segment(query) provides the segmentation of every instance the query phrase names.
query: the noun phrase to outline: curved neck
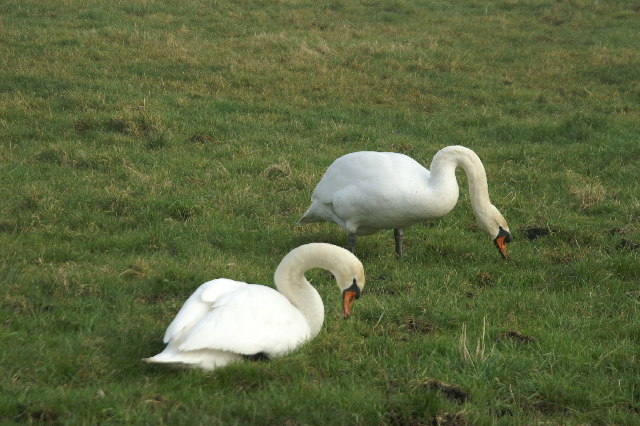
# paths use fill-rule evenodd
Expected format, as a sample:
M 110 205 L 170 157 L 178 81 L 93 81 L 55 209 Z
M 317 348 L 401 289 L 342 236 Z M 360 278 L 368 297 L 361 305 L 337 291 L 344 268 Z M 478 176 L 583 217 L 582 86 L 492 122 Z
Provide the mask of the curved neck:
M 316 289 L 305 279 L 304 272 L 314 268 L 320 268 L 328 270 L 336 276 L 336 271 L 339 267 L 339 248 L 326 244 L 315 244 L 302 245 L 285 256 L 275 271 L 274 280 L 277 288 L 304 316 L 311 330 L 311 338 L 315 337 L 321 329 L 324 319 L 324 306 L 321 298 Z
M 475 213 L 481 212 L 491 205 L 488 192 L 488 188 L 486 174 L 483 164 L 477 155 L 470 149 L 460 146 L 449 146 L 440 150 L 434 156 L 430 168 L 432 182 L 435 186 L 450 184 L 450 182 L 454 182 L 457 188 L 455 169 L 460 166 L 465 172 L 467 176 L 472 207 Z

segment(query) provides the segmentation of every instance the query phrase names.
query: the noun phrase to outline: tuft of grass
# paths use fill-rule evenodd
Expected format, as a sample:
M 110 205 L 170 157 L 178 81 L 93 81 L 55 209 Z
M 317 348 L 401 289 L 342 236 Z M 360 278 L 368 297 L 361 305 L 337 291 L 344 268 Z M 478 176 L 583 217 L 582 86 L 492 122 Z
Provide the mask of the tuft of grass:
M 567 170 L 567 177 L 570 182 L 569 191 L 574 197 L 580 208 L 584 210 L 599 205 L 604 201 L 608 191 L 597 179 L 591 179 L 589 180 L 570 170 Z

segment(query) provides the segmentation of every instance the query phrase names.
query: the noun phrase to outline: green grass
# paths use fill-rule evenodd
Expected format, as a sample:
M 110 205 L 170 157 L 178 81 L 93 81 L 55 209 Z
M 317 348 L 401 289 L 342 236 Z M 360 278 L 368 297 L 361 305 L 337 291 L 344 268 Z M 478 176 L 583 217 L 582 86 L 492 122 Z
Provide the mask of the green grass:
M 637 48 L 640 12 L 636 1 L 412 1 L 156 1 L 4 0 L 0 5 L 0 183 L 0 422 L 188 424 L 637 424 L 640 411 L 640 266 L 640 186 L 638 178 L 640 151 L 640 52 Z M 394 259 L 391 231 L 360 239 L 356 250 L 367 272 L 367 286 L 349 321 L 340 319 L 339 293 L 327 273 L 309 273 L 325 301 L 327 315 L 321 335 L 290 356 L 265 363 L 243 363 L 210 373 L 166 369 L 142 364 L 139 359 L 159 352 L 164 329 L 191 292 L 204 281 L 221 276 L 271 285 L 273 271 L 284 254 L 298 245 L 318 240 L 345 246 L 347 237 L 335 224 L 294 225 L 308 205 L 311 191 L 333 158 L 359 149 L 405 152 L 427 166 L 436 150 L 456 143 L 476 150 L 486 166 L 492 200 L 508 220 L 514 239 L 506 263 L 474 224 L 464 174 L 460 171 L 461 201 L 444 219 L 405 230 L 405 259 Z M 471 397 L 459 399 L 433 381 L 450 383 Z M 537 228 L 545 234 L 529 240 Z

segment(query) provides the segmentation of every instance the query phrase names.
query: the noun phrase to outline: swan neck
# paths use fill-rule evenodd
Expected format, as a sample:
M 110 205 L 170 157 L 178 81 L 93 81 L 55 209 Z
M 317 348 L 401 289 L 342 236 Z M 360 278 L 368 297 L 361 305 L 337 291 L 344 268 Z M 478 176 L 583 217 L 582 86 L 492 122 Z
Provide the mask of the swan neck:
M 450 146 L 444 148 L 437 152 L 432 161 L 431 166 L 431 177 L 433 182 L 437 185 L 444 182 L 456 182 L 455 169 L 460 166 L 464 171 L 467 177 L 472 207 L 475 213 L 482 212 L 491 205 L 488 192 L 488 187 L 485 169 L 479 157 L 470 149 L 460 146 Z
M 274 280 L 277 288 L 304 316 L 309 326 L 311 333 L 311 337 L 315 337 L 321 329 L 324 319 L 324 306 L 321 298 L 317 291 L 307 280 L 304 275 L 306 271 L 315 268 L 320 268 L 328 270 L 336 275 L 334 271 L 338 258 L 337 254 L 327 247 L 329 245 L 308 244 L 295 249 L 285 256 L 276 270 Z

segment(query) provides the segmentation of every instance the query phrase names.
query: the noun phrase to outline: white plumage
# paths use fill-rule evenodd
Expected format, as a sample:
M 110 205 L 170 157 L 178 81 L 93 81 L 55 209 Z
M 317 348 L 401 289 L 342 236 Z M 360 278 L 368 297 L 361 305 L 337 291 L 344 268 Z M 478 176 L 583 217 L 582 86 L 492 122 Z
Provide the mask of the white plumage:
M 458 200 L 459 190 L 455 174 L 456 167 L 462 167 L 467 174 L 472 205 L 479 227 L 493 238 L 502 255 L 506 258 L 506 243 L 512 241 L 508 226 L 505 220 L 489 199 L 486 175 L 482 162 L 472 150 L 461 146 L 450 146 L 439 150 L 433 158 L 430 171 L 408 156 L 396 153 L 363 151 L 347 154 L 337 159 L 330 165 L 313 192 L 310 206 L 300 220 L 300 224 L 321 221 L 335 222 L 349 233 L 349 247 L 353 252 L 356 235 L 370 235 L 382 229 L 394 229 L 396 237 L 396 253 L 401 257 L 402 249 L 402 229 L 424 220 L 442 217 L 453 209 Z
M 320 296 L 304 277 L 304 271 L 317 267 L 330 270 L 334 275 L 343 294 L 345 317 L 349 315 L 352 301 L 359 296 L 365 280 L 362 265 L 354 255 L 346 250 L 329 244 L 314 243 L 298 247 L 286 255 L 275 272 L 275 280 L 278 291 L 269 287 L 221 278 L 204 283 L 189 297 L 167 329 L 163 340 L 167 345 L 164 351 L 143 361 L 155 363 L 183 364 L 210 370 L 241 359 L 245 356 L 265 356 L 269 358 L 283 356 L 317 335 L 324 321 L 324 307 Z

